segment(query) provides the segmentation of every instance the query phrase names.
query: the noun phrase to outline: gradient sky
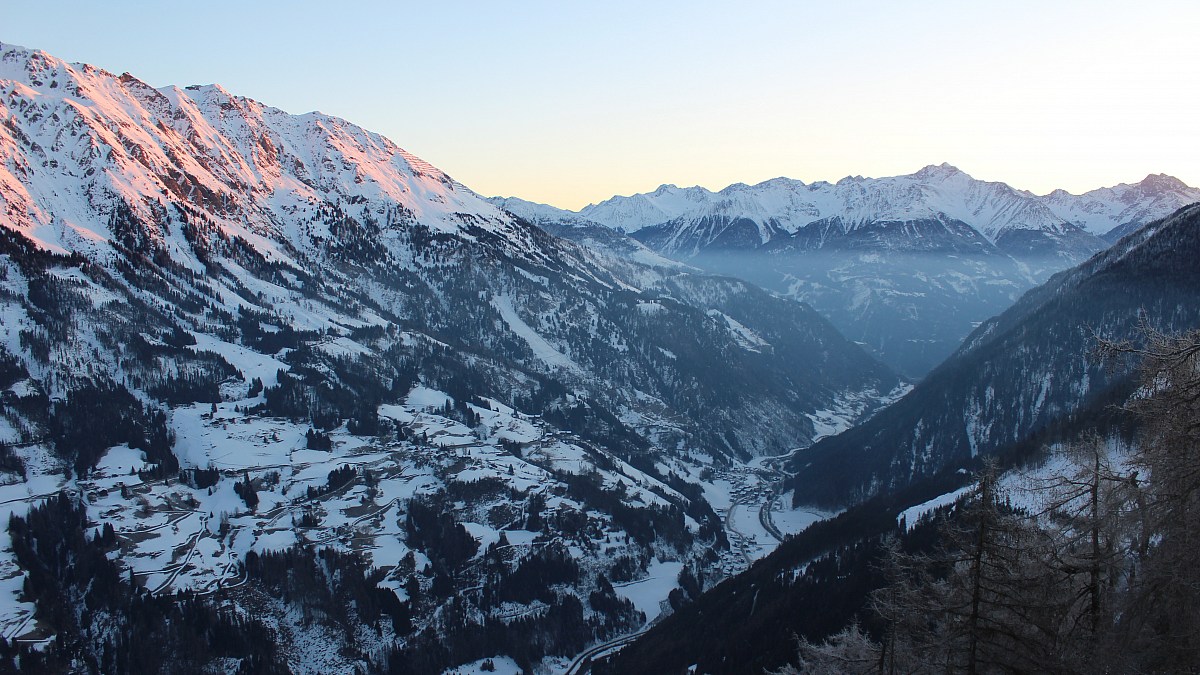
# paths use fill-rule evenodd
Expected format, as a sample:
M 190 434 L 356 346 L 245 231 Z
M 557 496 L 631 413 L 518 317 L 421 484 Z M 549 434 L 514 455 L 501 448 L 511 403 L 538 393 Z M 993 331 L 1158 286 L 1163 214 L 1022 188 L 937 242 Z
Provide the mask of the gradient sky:
M 67 60 L 90 62 L 117 73 L 127 71 L 156 86 L 218 82 L 233 92 L 296 113 L 318 109 L 382 133 L 484 195 L 517 196 L 573 209 L 613 196 L 651 190 L 663 183 L 720 187 L 784 176 L 810 181 L 909 173 L 926 164 L 948 161 L 978 178 L 1003 181 L 1041 194 L 1059 186 L 1076 193 L 1163 172 L 1200 187 L 1200 3 L 1156 1 L 854 2 L 654 2 L 470 1 L 436 2 L 60 2 L 52 0 L 6 0 L 0 15 L 0 40 L 44 50 Z

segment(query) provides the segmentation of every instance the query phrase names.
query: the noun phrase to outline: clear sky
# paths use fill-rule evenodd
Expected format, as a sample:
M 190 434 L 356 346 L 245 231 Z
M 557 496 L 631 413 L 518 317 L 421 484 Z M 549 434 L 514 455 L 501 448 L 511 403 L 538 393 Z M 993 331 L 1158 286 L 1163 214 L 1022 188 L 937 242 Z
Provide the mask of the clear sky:
M 0 12 L 0 39 L 136 76 L 156 86 L 217 82 L 234 92 L 295 113 L 318 109 L 382 133 L 484 195 L 517 196 L 573 209 L 611 196 L 651 190 L 663 183 L 720 187 L 778 177 L 834 181 L 846 175 L 887 176 L 946 161 L 978 177 L 1042 193 L 1059 186 L 1075 193 L 1163 172 L 1200 187 L 1200 4 L 1194 0 L 983 2 L 749 1 L 623 2 L 429 0 L 425 2 L 174 2 L 6 0 Z

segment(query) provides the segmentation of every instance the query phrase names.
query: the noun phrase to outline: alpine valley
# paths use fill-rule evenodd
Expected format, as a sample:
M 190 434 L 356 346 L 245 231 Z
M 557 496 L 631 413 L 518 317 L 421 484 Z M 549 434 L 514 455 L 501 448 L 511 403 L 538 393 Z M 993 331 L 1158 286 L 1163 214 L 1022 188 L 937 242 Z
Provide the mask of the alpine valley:
M 1130 375 L 1088 358 L 1098 336 L 1119 343 L 1199 327 L 1200 192 L 1166 175 L 1075 196 L 1059 190 L 1044 197 L 975 179 L 944 163 L 907 176 L 808 184 L 782 179 L 712 191 L 670 187 L 569 212 L 515 198 L 485 198 L 381 136 L 324 113 L 292 115 L 212 85 L 154 88 L 134 77 L 0 43 L 0 507 L 0 671 L 109 673 L 758 673 L 796 661 L 794 635 L 819 641 L 864 619 L 888 540 L 926 541 L 929 517 L 971 492 L 987 457 L 1013 496 L 1018 468 L 1048 472 L 1085 431 L 1114 444 L 1134 438 L 1139 423 L 1117 408 L 1147 393 Z
M 766 499 L 767 482 L 782 475 L 761 463 L 847 425 L 901 385 L 900 380 L 808 307 L 733 279 L 711 277 L 651 255 L 620 257 L 558 239 L 501 209 L 378 135 L 324 114 L 289 115 L 213 86 L 154 89 L 136 79 L 5 44 L 0 52 L 2 245 L 3 503 L 15 519 L 3 542 L 0 635 L 23 649 L 22 668 L 143 673 L 185 663 L 199 670 L 435 672 L 488 658 L 551 669 L 598 641 L 634 632 L 649 619 L 743 567 L 775 541 L 758 525 L 758 508 L 735 511 L 735 500 Z

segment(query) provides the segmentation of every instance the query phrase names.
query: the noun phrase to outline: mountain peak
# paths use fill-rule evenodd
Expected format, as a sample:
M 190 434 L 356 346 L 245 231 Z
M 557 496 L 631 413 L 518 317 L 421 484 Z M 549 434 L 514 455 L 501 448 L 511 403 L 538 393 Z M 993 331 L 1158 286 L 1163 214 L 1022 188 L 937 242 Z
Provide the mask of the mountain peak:
M 937 165 L 931 164 L 922 168 L 913 175 L 919 178 L 943 178 L 960 175 L 967 175 L 955 166 L 945 162 Z
M 1154 193 L 1177 190 L 1187 189 L 1189 186 L 1179 179 L 1163 173 L 1147 175 L 1138 185 L 1144 191 L 1150 193 Z
M 784 188 L 801 187 L 805 187 L 805 183 L 803 181 L 782 176 L 763 181 L 754 187 L 780 187 Z

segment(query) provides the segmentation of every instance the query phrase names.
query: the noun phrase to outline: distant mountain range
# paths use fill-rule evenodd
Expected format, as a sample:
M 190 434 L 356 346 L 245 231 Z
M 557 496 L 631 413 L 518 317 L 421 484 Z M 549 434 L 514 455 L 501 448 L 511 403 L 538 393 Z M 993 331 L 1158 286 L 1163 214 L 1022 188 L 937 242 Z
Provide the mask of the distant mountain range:
M 1006 308 L 1024 292 L 1057 271 L 1082 261 L 1133 229 L 1200 199 L 1200 191 L 1166 175 L 1152 175 L 1137 183 L 1099 189 L 1078 196 L 1059 190 L 1042 197 L 1001 183 L 977 180 L 949 164 L 926 167 L 910 175 L 882 178 L 847 177 L 835 183 L 773 179 L 756 185 L 734 184 L 720 191 L 664 185 L 650 193 L 615 197 L 574 212 L 510 200 L 506 208 L 536 222 L 551 224 L 563 236 L 597 231 L 597 225 L 623 232 L 655 252 L 713 272 L 740 277 L 812 304 L 849 337 L 863 344 L 896 370 L 918 379 L 951 353 L 975 325 Z
M 666 184 L 649 193 L 615 197 L 580 209 L 578 216 L 630 233 L 671 223 L 672 250 L 695 252 L 722 240 L 723 228 L 709 228 L 702 233 L 688 223 L 748 220 L 759 234 L 757 244 L 750 236 L 744 240 L 747 245 L 762 246 L 779 237 L 793 235 L 819 222 L 839 220 L 847 232 L 878 222 L 898 222 L 943 219 L 967 223 L 988 241 L 999 246 L 1015 231 L 1039 231 L 1068 236 L 1078 229 L 1100 237 L 1118 227 L 1162 218 L 1183 205 L 1200 200 L 1200 190 L 1167 175 L 1152 175 L 1135 184 L 1123 184 L 1075 195 L 1059 189 L 1043 197 L 1002 183 L 978 180 L 946 163 L 928 166 L 910 175 L 880 178 L 847 177 L 835 183 L 821 182 L 810 183 L 780 177 L 754 185 L 733 184 L 716 193 L 701 187 L 680 188 Z M 834 244 L 832 240 L 808 237 L 810 247 Z

